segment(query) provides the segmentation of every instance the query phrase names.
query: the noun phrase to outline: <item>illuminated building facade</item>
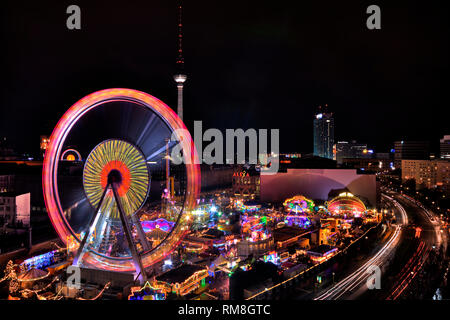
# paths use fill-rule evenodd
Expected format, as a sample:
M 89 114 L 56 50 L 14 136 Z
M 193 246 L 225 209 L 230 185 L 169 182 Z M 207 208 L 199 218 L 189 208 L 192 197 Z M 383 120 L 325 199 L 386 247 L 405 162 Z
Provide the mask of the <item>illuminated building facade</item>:
M 340 141 L 336 143 L 336 156 L 337 164 L 343 164 L 344 158 L 369 158 L 373 154 L 373 150 L 367 150 L 367 144 L 358 143 L 354 140 L 350 142 L 346 141 Z
M 337 253 L 338 249 L 335 247 L 330 246 L 325 244 L 324 244 L 312 249 L 307 251 L 307 254 L 312 261 L 318 263 L 322 262 L 330 258 Z
M 185 264 L 180 267 L 171 270 L 163 274 L 156 277 L 155 281 L 152 282 L 152 287 L 161 290 L 165 293 L 173 293 L 179 296 L 184 296 L 198 288 L 205 285 L 205 280 L 203 280 L 209 276 L 208 269 L 209 268 L 196 265 Z
M 342 158 L 342 163 L 345 168 L 353 168 L 365 171 L 378 172 L 388 170 L 391 168 L 392 163 L 389 159 L 381 160 L 383 159 L 365 158 Z
M 320 219 L 320 227 L 318 231 L 311 236 L 312 242 L 317 245 L 326 244 L 335 244 L 337 237 L 340 233 L 340 231 L 345 229 L 347 227 L 340 224 L 344 220 L 333 218 L 327 218 L 325 219 Z M 351 225 L 348 226 L 351 227 Z
M 396 168 L 400 168 L 402 160 L 430 160 L 429 141 L 395 141 L 394 144 L 394 164 Z
M 330 159 L 333 159 L 334 133 L 334 119 L 332 113 L 319 113 L 315 115 L 313 124 L 314 128 L 314 155 L 317 156 Z
M 426 188 L 430 189 L 439 187 L 448 193 L 450 184 L 450 161 L 442 160 L 402 160 L 401 164 L 402 172 L 402 181 L 404 182 L 410 179 L 415 179 L 417 189 Z
M 128 296 L 128 300 L 165 300 L 166 295 L 163 291 L 163 290 L 152 287 L 148 281 L 143 285 L 145 286 L 141 287 L 132 287 L 131 290 L 131 294 Z
M 328 245 L 329 243 L 329 239 L 331 234 L 331 230 L 329 228 L 323 227 L 321 226 L 317 231 L 311 234 L 311 243 L 315 245 Z
M 238 170 L 233 173 L 232 181 L 232 185 L 233 191 L 235 196 L 252 199 L 259 198 L 260 192 L 260 174 L 255 170 Z

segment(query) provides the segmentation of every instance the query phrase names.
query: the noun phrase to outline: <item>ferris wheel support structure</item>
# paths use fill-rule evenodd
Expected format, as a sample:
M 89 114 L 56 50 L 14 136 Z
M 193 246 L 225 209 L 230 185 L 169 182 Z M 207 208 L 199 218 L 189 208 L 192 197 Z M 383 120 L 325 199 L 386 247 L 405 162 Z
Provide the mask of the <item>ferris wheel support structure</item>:
M 102 195 L 101 199 L 91 220 L 89 225 L 88 232 L 86 232 L 83 238 L 75 255 L 72 265 L 79 266 L 81 260 L 86 247 L 86 243 L 92 233 L 93 230 L 106 194 L 111 190 L 113 192 L 113 196 L 118 208 L 120 218 L 124 232 L 126 236 L 128 245 L 133 259 L 133 263 L 136 271 L 137 276 L 141 283 L 147 280 L 147 276 L 140 255 L 137 251 L 132 235 L 130 226 L 127 219 L 125 215 L 118 195 L 116 186 L 114 182 L 109 182 L 106 187 Z

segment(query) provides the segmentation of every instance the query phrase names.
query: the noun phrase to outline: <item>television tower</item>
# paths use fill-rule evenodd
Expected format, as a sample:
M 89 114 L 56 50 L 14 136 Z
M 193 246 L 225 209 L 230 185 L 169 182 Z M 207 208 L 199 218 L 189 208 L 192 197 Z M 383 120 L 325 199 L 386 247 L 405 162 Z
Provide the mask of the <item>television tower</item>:
M 181 120 L 183 120 L 183 89 L 184 83 L 188 77 L 184 73 L 184 61 L 182 43 L 183 34 L 182 29 L 182 0 L 178 0 L 178 6 L 178 55 L 176 63 L 177 67 L 177 72 L 174 76 L 174 79 L 177 85 L 178 96 L 177 107 L 177 113 Z

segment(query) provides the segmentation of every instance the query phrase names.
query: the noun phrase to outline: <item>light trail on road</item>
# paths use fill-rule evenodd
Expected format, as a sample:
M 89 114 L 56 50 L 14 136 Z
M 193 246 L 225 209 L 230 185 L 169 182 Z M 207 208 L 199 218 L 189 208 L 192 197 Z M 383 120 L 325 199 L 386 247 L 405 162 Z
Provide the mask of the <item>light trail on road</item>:
M 414 278 L 425 262 L 428 256 L 430 249 L 426 246 L 424 242 L 422 241 L 414 254 L 405 266 L 400 273 L 400 280 L 394 285 L 394 289 L 387 299 L 388 300 L 396 300 L 401 294 L 409 285 Z
M 368 279 L 372 275 L 366 271 L 372 266 L 376 266 L 380 268 L 384 265 L 393 252 L 399 241 L 401 233 L 402 227 L 408 223 L 408 218 L 404 209 L 397 201 L 383 194 L 388 199 L 394 204 L 401 214 L 402 219 L 402 223 L 396 226 L 392 235 L 383 247 L 371 258 L 355 271 L 332 287 L 314 299 L 315 300 L 336 300 L 342 297 L 344 294 L 351 293 L 356 289 L 361 287 L 366 288 L 365 285 Z
M 422 229 L 422 231 L 427 230 L 434 231 L 435 239 L 425 238 L 420 243 L 417 249 L 406 265 L 403 268 L 399 274 L 399 280 L 394 285 L 391 293 L 386 300 L 397 300 L 408 287 L 412 281 L 421 271 L 432 249 L 430 248 L 434 245 L 438 248 L 442 242 L 442 237 L 440 231 L 440 220 L 426 209 L 422 204 L 409 197 L 401 195 L 402 198 L 411 203 L 411 205 L 417 207 L 418 211 L 426 218 L 425 221 L 433 228 L 429 229 Z
M 354 288 L 359 286 L 363 281 L 366 281 L 370 274 L 367 273 L 367 271 L 371 266 L 375 265 L 379 267 L 381 266 L 390 254 L 397 244 L 401 233 L 401 226 L 397 225 L 393 234 L 389 240 L 375 255 L 359 268 L 351 274 L 328 290 L 324 293 L 315 298 L 314 300 L 336 300 L 346 293 L 351 292 Z

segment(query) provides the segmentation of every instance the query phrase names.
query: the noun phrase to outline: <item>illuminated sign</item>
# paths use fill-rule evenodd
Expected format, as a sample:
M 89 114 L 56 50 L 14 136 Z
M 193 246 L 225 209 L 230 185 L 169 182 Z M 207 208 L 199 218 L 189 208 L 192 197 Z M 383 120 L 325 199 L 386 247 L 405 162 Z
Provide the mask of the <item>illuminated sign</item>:
M 235 172 L 233 175 L 233 177 L 248 177 L 249 175 L 247 172 L 243 171 L 241 172 Z

